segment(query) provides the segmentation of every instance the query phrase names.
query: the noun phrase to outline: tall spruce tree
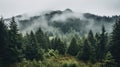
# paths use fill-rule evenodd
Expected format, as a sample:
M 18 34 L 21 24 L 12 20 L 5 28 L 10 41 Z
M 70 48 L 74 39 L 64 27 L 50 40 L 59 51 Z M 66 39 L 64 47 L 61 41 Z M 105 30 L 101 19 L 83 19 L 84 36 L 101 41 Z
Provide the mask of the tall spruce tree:
M 112 55 L 113 55 L 113 57 L 118 64 L 118 67 L 120 67 L 120 20 L 116 22 L 113 28 L 112 36 L 111 39 L 111 43 L 112 45 L 110 50 Z
M 94 36 L 92 30 L 90 30 L 88 34 L 88 41 L 90 45 L 94 47 L 95 45 L 96 47 L 95 42 Z
M 26 45 L 25 55 L 26 59 L 31 60 L 33 60 L 35 57 L 36 52 L 37 54 L 37 46 L 38 48 L 37 43 L 33 32 L 31 30 L 30 35 L 26 35 L 29 37 L 27 38 L 28 40 L 27 39 L 28 43 Z
M 58 50 L 60 54 L 64 55 L 66 51 L 66 44 L 64 43 L 59 39 L 58 40 L 59 46 L 58 44 L 57 50 Z
M 100 38 L 98 33 L 96 33 L 95 36 L 96 41 L 100 40 L 98 39 Z
M 4 21 L 2 17 L 0 20 L 0 67 L 2 67 L 2 63 L 4 66 L 4 63 L 5 65 L 8 60 L 6 56 L 7 56 L 8 52 L 8 43 L 9 45 L 8 38 L 8 31 L 7 27 L 4 23 Z
M 8 63 L 13 63 L 21 61 L 22 55 L 22 45 L 21 41 L 20 41 L 22 37 L 19 33 L 17 27 L 17 23 L 16 25 L 15 19 L 13 16 L 10 24 L 9 36 L 9 40 L 8 44 L 9 42 L 8 51 L 8 56 L 7 57 Z
M 61 38 L 57 38 L 56 36 L 56 38 L 52 40 L 52 44 L 51 48 L 55 50 L 58 50 L 60 52 L 58 53 L 64 55 L 66 51 L 67 47 L 66 44 L 63 43 L 60 39 Z
M 95 62 L 96 60 L 96 41 L 93 34 L 92 30 L 90 30 L 88 34 L 88 39 L 87 37 L 88 41 L 88 42 L 90 46 L 91 53 L 90 60 L 91 62 Z
M 74 37 L 71 41 L 70 46 L 69 45 L 67 53 L 73 56 L 76 56 L 79 50 L 79 47 L 75 38 Z
M 57 45 L 56 47 L 57 41 L 57 37 L 56 37 L 52 39 L 51 42 L 51 49 L 57 50 L 56 49 Z
M 38 45 L 42 48 L 46 50 L 49 48 L 50 48 L 49 40 L 47 36 L 45 35 L 41 29 L 40 27 L 36 32 L 35 34 Z
M 26 46 L 25 53 L 25 55 L 26 59 L 31 60 L 35 59 L 36 60 L 43 60 L 43 51 L 38 44 L 35 36 L 33 32 L 31 31 L 30 35 L 26 35 L 28 36 L 27 40 L 28 38 L 27 42 L 28 42 Z
M 83 46 L 82 52 L 79 54 L 77 55 L 79 56 L 77 56 L 79 60 L 81 60 L 85 61 L 85 62 L 90 60 L 91 50 L 91 48 L 89 44 L 87 39 L 85 39 Z
M 100 38 L 98 42 L 98 43 L 97 47 L 98 45 L 97 50 L 97 57 L 96 57 L 98 61 L 103 61 L 105 57 L 106 50 L 107 40 L 107 36 L 106 31 L 104 26 L 102 26 L 102 33 L 100 34 Z

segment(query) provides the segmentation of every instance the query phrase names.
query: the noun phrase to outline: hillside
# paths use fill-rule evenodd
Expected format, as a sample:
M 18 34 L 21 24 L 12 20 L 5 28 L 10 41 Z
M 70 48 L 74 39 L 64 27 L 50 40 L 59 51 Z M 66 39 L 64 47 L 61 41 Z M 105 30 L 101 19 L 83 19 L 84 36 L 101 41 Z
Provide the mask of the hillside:
M 100 31 L 102 25 L 104 25 L 108 33 L 109 31 L 109 34 L 112 30 L 112 28 L 113 24 L 117 21 L 116 20 L 120 18 L 120 16 L 114 16 L 110 17 L 104 16 L 100 16 L 88 13 L 78 13 L 74 12 L 70 9 L 67 9 L 63 11 L 58 10 L 54 11 L 51 11 L 40 13 L 33 15 L 26 14 L 22 15 L 19 15 L 15 16 L 16 20 L 18 23 L 19 30 L 23 33 L 28 32 L 30 32 L 32 30 L 36 31 L 40 26 L 44 32 L 48 32 L 53 34 L 56 35 L 56 33 L 59 34 L 57 33 L 61 34 L 70 33 L 72 29 L 73 30 L 77 32 L 81 35 L 83 35 L 87 33 L 88 33 L 89 30 L 91 30 L 95 33 Z M 6 18 L 6 21 L 10 21 L 9 17 L 7 20 Z

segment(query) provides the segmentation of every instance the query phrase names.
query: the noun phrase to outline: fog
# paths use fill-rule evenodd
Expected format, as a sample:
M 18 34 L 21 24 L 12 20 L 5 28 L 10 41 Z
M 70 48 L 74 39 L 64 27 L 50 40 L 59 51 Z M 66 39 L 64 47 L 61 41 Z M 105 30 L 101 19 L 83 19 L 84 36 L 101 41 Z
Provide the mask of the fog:
M 110 33 L 112 32 L 112 27 L 114 23 L 113 21 L 113 23 L 109 23 L 104 21 L 99 21 L 102 22 L 98 24 L 98 21 L 96 21 L 93 19 L 89 19 L 85 17 L 84 18 L 84 14 L 79 12 L 78 14 L 78 12 L 64 11 L 66 10 L 62 11 L 62 14 L 56 14 L 51 16 L 54 16 L 49 19 L 51 20 L 47 20 L 46 16 L 45 15 L 47 12 L 48 14 L 53 11 L 40 12 L 42 13 L 25 14 L 21 15 L 21 17 L 18 17 L 17 15 L 16 19 L 15 19 L 18 25 L 19 30 L 24 34 L 31 32 L 29 31 L 34 31 L 34 32 L 40 28 L 45 32 L 51 32 L 55 35 L 57 36 L 66 35 L 64 34 L 68 35 L 68 33 L 71 37 L 72 34 L 77 34 L 77 35 L 82 33 L 85 34 L 86 34 L 90 31 L 88 30 L 92 30 L 94 34 L 97 33 L 99 33 L 101 31 L 101 27 L 104 25 L 106 29 L 107 32 Z M 76 23 L 80 23 L 80 26 L 77 25 L 75 26 L 79 28 L 77 29 L 81 31 L 77 31 L 73 28 L 70 28 L 68 32 L 66 33 L 62 33 L 64 32 L 60 29 L 63 27 L 56 27 L 52 25 L 49 24 L 54 24 L 54 21 L 56 21 L 56 23 L 60 23 L 66 25 L 64 24 L 73 23 L 73 25 Z M 20 20 L 26 20 L 28 21 L 22 23 L 26 23 L 24 27 L 24 24 L 21 23 Z M 31 21 L 31 17 L 35 17 L 37 16 L 38 17 L 37 19 L 33 18 Z M 69 18 L 72 18 L 73 20 L 74 21 L 70 21 Z M 77 18 L 77 22 L 76 20 Z

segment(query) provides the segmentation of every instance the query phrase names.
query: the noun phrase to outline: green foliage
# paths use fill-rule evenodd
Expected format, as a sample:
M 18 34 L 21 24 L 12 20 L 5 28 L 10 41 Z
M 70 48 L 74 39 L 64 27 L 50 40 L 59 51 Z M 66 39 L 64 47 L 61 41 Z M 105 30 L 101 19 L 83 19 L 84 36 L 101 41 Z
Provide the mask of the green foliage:
M 67 63 L 63 63 L 65 64 L 62 64 L 62 67 L 69 67 Z
M 44 53 L 43 49 L 41 49 L 39 45 L 37 43 L 34 33 L 31 31 L 30 35 L 28 35 L 28 44 L 26 45 L 25 54 L 26 59 L 31 60 L 35 59 L 36 60 L 43 60 L 43 53 Z
M 88 43 L 90 47 L 90 59 L 89 59 L 92 63 L 96 62 L 96 49 L 97 45 L 96 47 L 96 41 L 93 34 L 92 30 L 90 30 L 88 34 L 88 38 L 86 39 L 88 39 Z
M 110 52 L 107 52 L 106 56 L 105 57 L 104 63 L 104 67 L 116 67 L 116 63 L 114 59 L 113 58 L 113 57 Z
M 1 64 L 5 64 L 7 62 L 7 58 L 6 60 L 7 57 L 6 57 L 8 52 L 7 53 L 8 49 L 8 32 L 7 27 L 4 23 L 4 21 L 2 17 L 0 20 L 0 67 L 1 65 Z
M 24 59 L 21 63 L 17 63 L 15 67 L 88 67 L 88 65 L 83 63 L 83 62 L 78 63 L 77 60 L 73 60 L 71 57 L 69 60 L 63 60 L 65 61 L 58 60 L 57 62 L 57 59 L 62 58 L 66 58 L 64 57 L 59 57 L 55 58 L 51 57 L 52 58 L 49 58 L 43 61 L 38 61 L 34 60 L 32 61 Z M 69 58 L 69 57 L 68 56 L 68 58 Z M 71 60 L 71 61 L 70 62 L 70 60 Z
M 13 17 L 10 24 L 10 30 L 7 31 L 9 31 L 8 35 L 9 33 L 9 37 L 8 40 L 9 38 L 8 43 L 8 49 L 7 50 L 8 54 L 6 58 L 7 62 L 7 63 L 11 63 L 9 64 L 21 61 L 23 55 L 22 52 L 22 44 L 21 39 L 22 41 L 22 36 L 20 35 L 18 31 L 16 22 L 15 21 L 14 17 Z
M 106 27 L 102 26 L 102 33 L 100 34 L 100 38 L 99 38 L 97 46 L 97 51 L 96 49 L 97 53 L 96 59 L 99 61 L 103 61 L 104 60 L 106 51 L 106 47 L 108 40 L 107 36 L 108 36 L 105 30 L 105 28 Z
M 41 61 L 32 60 L 34 61 L 32 61 L 24 59 L 23 60 L 21 63 L 16 64 L 16 67 L 45 67 L 43 66 Z
M 78 54 L 77 58 L 80 60 L 82 60 L 86 62 L 87 61 L 90 59 L 91 52 L 90 48 L 91 49 L 87 39 L 84 41 L 84 43 L 83 48 L 81 53 Z
M 77 64 L 73 63 L 72 64 L 71 63 L 69 67 L 78 67 Z
M 56 50 L 50 49 L 52 50 L 48 50 L 48 52 L 44 54 L 45 59 L 46 58 L 55 57 L 56 58 L 59 54 L 60 53 Z
M 73 56 L 76 56 L 79 50 L 79 47 L 77 43 L 75 38 L 74 37 L 71 41 L 70 46 L 69 45 L 67 53 Z
M 9 66 L 15 63 L 20 62 L 23 56 L 22 49 L 22 44 L 23 46 L 22 39 L 22 34 L 19 33 L 17 27 L 17 25 L 13 16 L 12 18 L 9 29 L 7 27 L 4 23 L 3 19 L 0 20 L 0 44 L 1 42 L 0 49 L 0 62 L 1 62 L 3 67 L 5 66 Z
M 52 49 L 57 50 L 60 52 L 58 53 L 64 55 L 66 52 L 67 47 L 66 44 L 65 44 L 58 38 L 56 38 L 52 40 L 51 45 L 52 43 L 51 47 Z
M 41 29 L 40 27 L 35 33 L 36 40 L 38 45 L 43 49 L 48 50 L 50 47 L 49 40 L 47 36 L 45 35 Z
M 120 50 L 120 20 L 117 22 L 116 22 L 113 28 L 113 30 L 111 40 L 111 44 L 112 44 L 110 49 L 111 53 L 113 56 L 113 57 L 118 64 L 118 67 L 120 67 L 120 52 L 119 54 Z

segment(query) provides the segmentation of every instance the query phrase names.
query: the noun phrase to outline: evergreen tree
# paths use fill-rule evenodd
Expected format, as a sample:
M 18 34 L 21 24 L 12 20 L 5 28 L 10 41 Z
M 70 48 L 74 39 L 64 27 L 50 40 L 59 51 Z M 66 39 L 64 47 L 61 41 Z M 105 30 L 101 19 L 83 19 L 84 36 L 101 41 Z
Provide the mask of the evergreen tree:
M 23 45 L 24 43 L 23 48 L 23 52 L 25 55 L 26 49 L 27 45 L 28 47 L 29 41 L 30 36 L 27 32 L 23 38 Z
M 96 60 L 96 43 L 92 30 L 90 30 L 88 34 L 88 39 L 87 37 L 88 41 L 88 42 L 90 46 L 91 54 L 90 58 L 91 62 L 95 62 Z
M 90 30 L 88 34 L 88 41 L 90 45 L 94 47 L 95 45 L 95 41 L 94 36 L 92 30 Z
M 33 60 L 35 57 L 36 52 L 37 53 L 36 49 L 37 51 L 37 43 L 33 32 L 31 31 L 30 35 L 27 34 L 28 38 L 28 42 L 27 40 L 28 43 L 26 45 L 25 55 L 26 59 Z
M 79 50 L 79 47 L 77 43 L 75 38 L 74 37 L 71 41 L 70 45 L 68 49 L 67 53 L 71 55 L 76 56 Z
M 52 39 L 51 44 L 51 48 L 55 50 L 58 50 L 55 48 L 57 48 L 59 43 L 58 42 L 58 38 L 56 37 Z
M 45 35 L 41 29 L 40 27 L 36 32 L 35 34 L 38 45 L 42 48 L 46 50 L 49 48 L 50 48 L 49 41 L 48 37 Z
M 82 52 L 77 55 L 79 56 L 77 56 L 79 60 L 82 60 L 86 62 L 87 61 L 90 59 L 91 51 L 91 49 L 87 39 L 85 39 L 83 47 Z
M 9 44 L 8 39 L 8 31 L 7 27 L 4 23 L 4 21 L 2 17 L 0 20 L 0 64 L 1 62 L 0 66 L 2 67 L 1 64 L 4 64 L 2 65 L 6 64 L 6 63 L 8 60 L 6 56 L 7 56 L 8 48 L 8 42 Z
M 56 40 L 55 42 L 56 38 L 53 38 L 51 41 L 51 47 L 50 48 L 55 50 L 56 48 L 55 49 L 55 44 Z
M 8 44 L 9 42 L 8 48 L 8 52 L 7 59 L 8 63 L 13 63 L 21 61 L 22 55 L 22 45 L 21 41 L 20 41 L 22 37 L 19 33 L 17 27 L 17 23 L 16 25 L 15 19 L 16 18 L 12 17 L 12 20 L 10 24 L 9 36 L 9 40 Z
M 26 35 L 28 36 L 28 41 L 26 42 L 28 42 L 26 46 L 25 55 L 26 59 L 31 60 L 35 59 L 36 60 L 43 60 L 43 50 L 39 47 L 41 46 L 38 46 L 34 33 L 31 31 L 30 35 Z
M 60 54 L 64 55 L 66 52 L 66 48 L 67 48 L 65 43 L 64 43 L 59 40 L 58 50 Z
M 111 39 L 111 43 L 112 45 L 110 50 L 112 55 L 113 55 L 113 57 L 118 64 L 118 67 L 120 67 L 120 52 L 119 54 L 120 50 L 120 20 L 117 22 L 116 22 L 113 28 L 112 36 Z
M 60 39 L 61 38 L 56 38 L 52 40 L 52 49 L 57 50 L 60 52 L 58 53 L 64 55 L 66 51 L 66 47 L 67 49 L 66 44 L 63 43 Z
M 106 54 L 104 62 L 104 67 L 116 67 L 116 64 L 114 59 L 113 58 L 113 57 L 109 51 L 106 53 Z
M 96 41 L 98 41 L 100 38 L 98 33 L 95 34 Z
M 102 25 L 102 34 L 101 32 L 100 37 L 97 47 L 98 45 L 97 50 L 97 57 L 96 57 L 98 61 L 100 61 L 104 60 L 105 55 L 106 51 L 107 39 L 107 35 L 105 29 L 104 25 L 103 27 Z

